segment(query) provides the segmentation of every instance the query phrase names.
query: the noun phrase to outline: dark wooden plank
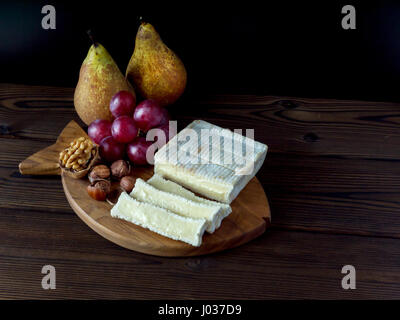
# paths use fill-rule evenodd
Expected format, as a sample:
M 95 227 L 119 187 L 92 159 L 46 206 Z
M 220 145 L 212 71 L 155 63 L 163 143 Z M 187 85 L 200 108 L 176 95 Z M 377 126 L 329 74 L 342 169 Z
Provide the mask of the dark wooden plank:
M 196 102 L 181 101 L 171 109 L 174 118 L 178 119 L 181 127 L 198 117 L 229 128 L 254 128 L 256 139 L 267 143 L 270 148 L 266 161 L 258 176 L 270 198 L 273 226 L 271 231 L 247 245 L 222 253 L 198 258 L 170 259 L 147 256 L 120 248 L 93 232 L 74 215 L 66 200 L 58 177 L 37 177 L 21 176 L 18 172 L 18 163 L 32 153 L 54 142 L 58 134 L 71 119 L 77 119 L 72 102 L 73 89 L 8 85 L 1 84 L 0 92 L 0 297 L 7 298 L 239 298 L 400 298 L 399 255 L 400 246 L 399 203 L 399 105 L 394 103 L 296 99 L 278 97 L 224 96 L 208 97 Z M 52 263 L 57 269 L 57 289 L 51 292 L 41 289 L 41 266 Z M 341 290 L 341 266 L 352 263 L 357 269 L 357 289 L 352 291 Z
M 270 153 L 258 176 L 269 198 L 272 215 L 272 225 L 279 228 L 337 233 L 347 233 L 364 235 L 393 237 L 400 238 L 400 162 L 383 160 L 347 159 L 328 157 L 309 157 L 294 155 Z M 18 171 L 18 163 L 32 153 L 48 145 L 46 141 L 30 141 L 18 139 L 0 139 L 0 208 L 14 208 L 20 210 L 46 209 L 54 211 L 71 212 L 61 187 L 60 177 L 51 177 L 21 176 Z
M 350 101 L 272 97 L 238 96 L 215 96 L 196 103 L 190 103 L 190 107 L 185 108 L 180 106 L 175 107 L 179 118 L 188 122 L 195 118 L 205 119 L 228 128 L 253 128 L 255 132 L 255 138 L 269 145 L 269 152 L 319 156 L 323 155 L 358 158 L 400 159 L 400 111 L 400 105 L 395 103 Z
M 70 88 L 63 88 L 4 84 L 0 84 L 0 137 L 6 138 L 37 139 L 49 141 L 54 141 L 59 133 L 70 120 L 80 121 L 74 110 L 73 103 L 73 95 L 74 89 Z
M 100 237 L 73 215 L 51 215 L 43 211 L 18 213 L 14 210 L 2 209 L 0 217 L 0 298 L 61 298 L 162 299 L 166 297 L 184 299 L 247 299 L 292 298 L 331 299 L 400 298 L 400 277 L 398 271 L 400 267 L 400 240 L 279 231 L 271 231 L 250 243 L 234 249 L 208 256 L 176 259 L 148 256 L 121 248 Z M 348 263 L 356 267 L 357 290 L 343 290 L 341 286 L 341 268 Z M 41 267 L 48 263 L 56 268 L 56 290 L 42 290 L 41 285 Z
M 72 212 L 62 189 L 61 180 L 59 176 L 24 176 L 19 173 L 18 166 L 19 162 L 31 154 L 47 146 L 49 142 L 20 139 L 0 139 L 0 208 L 14 208 L 19 211 L 36 209 L 40 209 L 48 211 L 53 211 Z
M 270 153 L 267 157 L 266 161 L 258 176 L 263 185 L 270 202 L 273 226 L 283 228 L 366 235 L 394 237 L 400 238 L 400 161 L 353 159 L 345 159 L 330 157 L 308 157 L 296 155 Z
M 194 119 L 204 119 L 228 128 L 255 128 L 255 138 L 268 144 L 272 153 L 287 153 L 318 156 L 326 155 L 357 158 L 400 159 L 400 151 L 398 147 L 400 143 L 400 105 L 395 103 L 327 100 L 279 97 L 262 97 L 238 95 L 239 96 L 216 96 L 204 97 L 198 101 L 180 101 L 170 108 L 174 118 L 180 120 L 180 127 Z M 73 107 L 73 89 L 0 84 L 0 136 L 42 139 L 51 140 L 65 125 L 69 120 L 78 119 Z

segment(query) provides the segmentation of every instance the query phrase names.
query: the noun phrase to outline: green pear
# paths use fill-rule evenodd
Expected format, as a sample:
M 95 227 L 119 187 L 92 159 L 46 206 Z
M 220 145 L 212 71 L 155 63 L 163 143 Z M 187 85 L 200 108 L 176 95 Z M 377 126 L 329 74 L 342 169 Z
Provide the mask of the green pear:
M 135 91 L 121 72 L 116 64 L 108 52 L 101 44 L 94 42 L 90 48 L 86 57 L 81 66 L 78 83 L 75 90 L 74 97 L 74 103 L 76 111 L 83 122 L 88 125 L 96 119 L 103 119 L 112 121 L 113 117 L 109 109 L 110 101 L 113 95 L 122 90 L 131 92 L 136 99 Z
M 166 46 L 153 26 L 143 21 L 139 27 L 136 37 L 134 51 L 129 63 L 126 72 L 127 79 L 133 84 L 135 88 L 144 98 L 156 100 L 160 105 L 165 106 L 173 103 L 181 96 L 186 87 L 187 75 L 184 65 L 178 56 L 170 49 Z

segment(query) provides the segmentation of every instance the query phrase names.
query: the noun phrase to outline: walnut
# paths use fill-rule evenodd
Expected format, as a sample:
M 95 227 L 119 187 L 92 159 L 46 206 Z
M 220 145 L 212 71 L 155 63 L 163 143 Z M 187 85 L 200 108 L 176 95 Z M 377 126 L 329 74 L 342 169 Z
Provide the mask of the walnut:
M 60 152 L 59 157 L 59 164 L 62 170 L 71 176 L 75 178 L 80 178 L 86 175 L 88 171 L 98 158 L 98 147 L 88 138 L 83 137 L 79 137 L 71 142 L 67 148 Z
M 123 160 L 118 160 L 111 164 L 111 173 L 114 178 L 119 179 L 130 174 L 131 169 L 130 165 L 127 161 Z

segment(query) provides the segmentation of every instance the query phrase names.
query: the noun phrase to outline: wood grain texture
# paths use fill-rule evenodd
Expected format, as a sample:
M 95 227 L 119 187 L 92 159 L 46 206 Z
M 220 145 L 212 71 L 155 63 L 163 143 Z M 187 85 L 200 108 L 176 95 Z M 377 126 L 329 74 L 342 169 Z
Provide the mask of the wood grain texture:
M 54 142 L 60 132 L 71 120 L 75 120 L 78 124 L 83 125 L 74 111 L 73 102 L 73 95 L 74 89 L 68 88 L 62 88 L 3 84 L 0 84 L 0 117 L 1 121 L 0 126 L 0 137 L 11 139 L 24 139 L 46 141 L 50 144 Z
M 268 201 L 262 187 L 257 178 L 253 178 L 232 205 L 233 213 L 227 218 L 219 229 L 211 235 L 207 234 L 203 237 L 203 242 L 199 249 L 179 241 L 175 241 L 162 236 L 134 224 L 118 219 L 112 218 L 110 214 L 111 205 L 105 202 L 98 202 L 89 197 L 86 190 L 88 183 L 87 179 L 74 179 L 62 173 L 57 163 L 59 153 L 73 140 L 82 136 L 88 137 L 86 133 L 73 119 L 61 132 L 54 144 L 39 151 L 30 156 L 19 164 L 19 170 L 21 174 L 40 175 L 62 175 L 62 185 L 68 201 L 74 211 L 86 224 L 103 237 L 125 248 L 149 254 L 161 256 L 194 256 L 207 254 L 225 250 L 238 246 L 252 240 L 263 233 L 271 218 Z M 133 172 L 134 177 L 148 180 L 153 174 L 153 166 L 135 168 Z
M 384 160 L 346 159 L 323 157 L 310 157 L 269 153 L 263 167 L 257 176 L 268 195 L 273 217 L 272 225 L 280 228 L 326 232 L 377 236 L 400 237 L 400 220 L 398 216 L 399 208 L 400 162 L 389 162 Z M 39 208 L 55 211 L 70 211 L 69 206 L 65 198 L 59 177 L 23 176 L 18 172 L 18 163 L 29 155 L 47 146 L 48 142 L 30 141 L 28 146 L 25 140 L 14 140 L 3 140 L 0 146 L 0 208 L 13 208 L 19 210 L 33 210 Z M 18 193 L 26 187 L 30 189 L 26 197 L 19 197 Z
M 333 100 L 275 97 L 249 96 L 214 96 L 202 101 L 192 103 L 192 107 L 185 111 L 183 106 L 174 106 L 181 120 L 204 119 L 229 128 L 253 128 L 255 132 L 255 139 L 269 145 L 269 152 L 311 156 L 332 156 L 344 158 L 390 159 L 400 159 L 400 152 L 398 146 L 400 142 L 400 118 L 398 114 L 399 105 L 395 103 Z
M 180 100 L 169 109 L 175 119 L 179 119 L 179 127 L 182 128 L 194 119 L 203 119 L 228 128 L 255 128 L 255 138 L 269 146 L 269 152 L 322 156 L 336 156 L 344 158 L 400 159 L 399 143 L 400 135 L 398 110 L 399 105 L 395 103 L 295 98 L 266 96 L 228 96 L 220 95 L 206 97 L 198 101 L 190 101 Z M 72 119 L 83 125 L 73 109 L 73 89 L 0 84 L 0 120 L 0 137 L 14 138 L 45 139 L 51 142 L 60 131 Z
M 152 255 L 175 257 L 203 255 L 230 249 L 248 242 L 264 233 L 271 217 L 267 198 L 257 178 L 253 178 L 232 203 L 232 213 L 224 219 L 220 227 L 212 234 L 205 233 L 201 247 L 195 247 L 185 243 L 167 238 L 132 223 L 111 217 L 110 211 L 112 206 L 106 202 L 99 202 L 90 198 L 86 191 L 88 183 L 85 179 L 73 179 L 62 174 L 62 182 L 67 199 L 75 213 L 91 228 L 105 238 L 125 248 Z M 135 178 L 149 179 L 153 174 L 153 167 L 135 168 L 132 173 Z
M 73 109 L 73 89 L 13 85 L 3 84 L 0 89 L 0 295 L 4 298 L 145 298 L 149 299 L 176 298 L 186 299 L 207 298 L 279 298 L 400 299 L 399 280 L 400 192 L 399 104 L 394 103 L 255 96 L 203 96 L 201 101 L 180 101 L 169 109 L 181 128 L 194 119 L 200 118 L 228 128 L 255 128 L 256 139 L 268 144 L 269 150 L 265 164 L 257 176 L 269 197 L 273 219 L 270 231 L 249 243 L 234 249 L 206 256 L 175 259 L 149 256 L 123 249 L 91 231 L 72 211 L 64 195 L 59 177 L 21 176 L 17 164 L 31 154 L 53 143 L 61 130 L 72 118 L 80 124 Z M 44 291 L 41 287 L 41 266 L 52 263 L 57 269 L 57 291 Z M 344 291 L 341 287 L 341 266 L 353 264 L 357 271 L 357 289 Z
M 400 161 L 389 161 L 381 159 L 346 159 L 331 157 L 310 157 L 288 154 L 276 154 L 270 153 L 264 165 L 268 169 L 263 169 L 258 175 L 260 181 L 266 182 L 264 188 L 269 197 L 274 226 L 294 230 L 309 230 L 334 233 L 379 236 L 400 238 L 400 221 L 399 217 L 400 207 Z
M 55 143 L 33 154 L 19 164 L 19 170 L 21 174 L 28 175 L 61 175 L 61 170 L 58 163 L 59 161 L 59 155 L 61 151 L 68 147 L 69 143 L 75 139 L 81 137 L 87 137 L 86 132 L 72 119 L 62 131 L 58 137 Z
M 56 299 L 68 298 L 79 299 L 195 299 L 400 299 L 400 280 L 399 271 L 400 240 L 277 230 L 272 229 L 248 244 L 222 252 L 201 257 L 169 258 L 147 255 L 124 249 L 97 235 L 74 214 L 51 214 L 41 211 L 18 214 L 11 210 L 4 210 L 0 216 L 0 297 L 21 299 L 25 298 Z M 341 286 L 341 268 L 347 264 L 355 265 L 357 272 L 357 290 L 343 290 Z M 41 267 L 47 264 L 53 265 L 57 271 L 57 290 L 43 290 L 41 286 Z

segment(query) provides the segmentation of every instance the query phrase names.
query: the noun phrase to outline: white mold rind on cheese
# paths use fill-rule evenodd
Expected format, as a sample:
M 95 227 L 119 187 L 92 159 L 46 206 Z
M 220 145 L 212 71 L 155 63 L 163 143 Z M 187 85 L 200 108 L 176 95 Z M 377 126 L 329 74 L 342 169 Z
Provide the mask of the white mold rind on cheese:
M 197 196 L 192 192 L 186 189 L 180 185 L 172 181 L 164 179 L 163 177 L 155 173 L 147 182 L 147 183 L 160 190 L 175 194 L 196 202 L 201 203 L 212 205 L 218 205 L 221 209 L 219 213 L 218 219 L 216 222 L 216 228 L 219 228 L 223 219 L 227 217 L 232 211 L 231 207 L 227 204 L 210 200 Z
M 200 246 L 202 242 L 202 237 L 205 231 L 206 225 L 206 219 L 194 219 L 181 216 L 163 208 L 147 203 L 136 200 L 124 192 L 120 196 L 117 203 L 112 207 L 110 216 L 128 221 L 164 236 L 172 239 L 182 241 L 196 247 Z
M 155 154 L 155 172 L 168 179 L 176 182 L 195 192 L 212 199 L 229 204 L 235 199 L 240 192 L 255 175 L 263 164 L 268 148 L 265 144 L 260 143 L 241 135 L 200 120 L 196 120 L 180 132 Z M 201 134 L 204 129 L 211 133 L 209 136 L 214 137 L 214 143 L 211 137 L 206 145 L 202 143 Z M 225 163 L 225 155 L 233 161 Z M 234 144 L 238 144 L 235 149 Z M 187 141 L 188 136 L 191 140 Z
M 217 205 L 206 204 L 193 201 L 181 196 L 160 190 L 147 183 L 139 177 L 136 181 L 135 186 L 130 194 L 130 196 L 140 201 L 147 202 L 152 204 L 169 210 L 177 214 L 196 219 L 206 219 L 206 231 L 210 233 L 214 232 L 218 221 L 220 212 L 223 209 Z

